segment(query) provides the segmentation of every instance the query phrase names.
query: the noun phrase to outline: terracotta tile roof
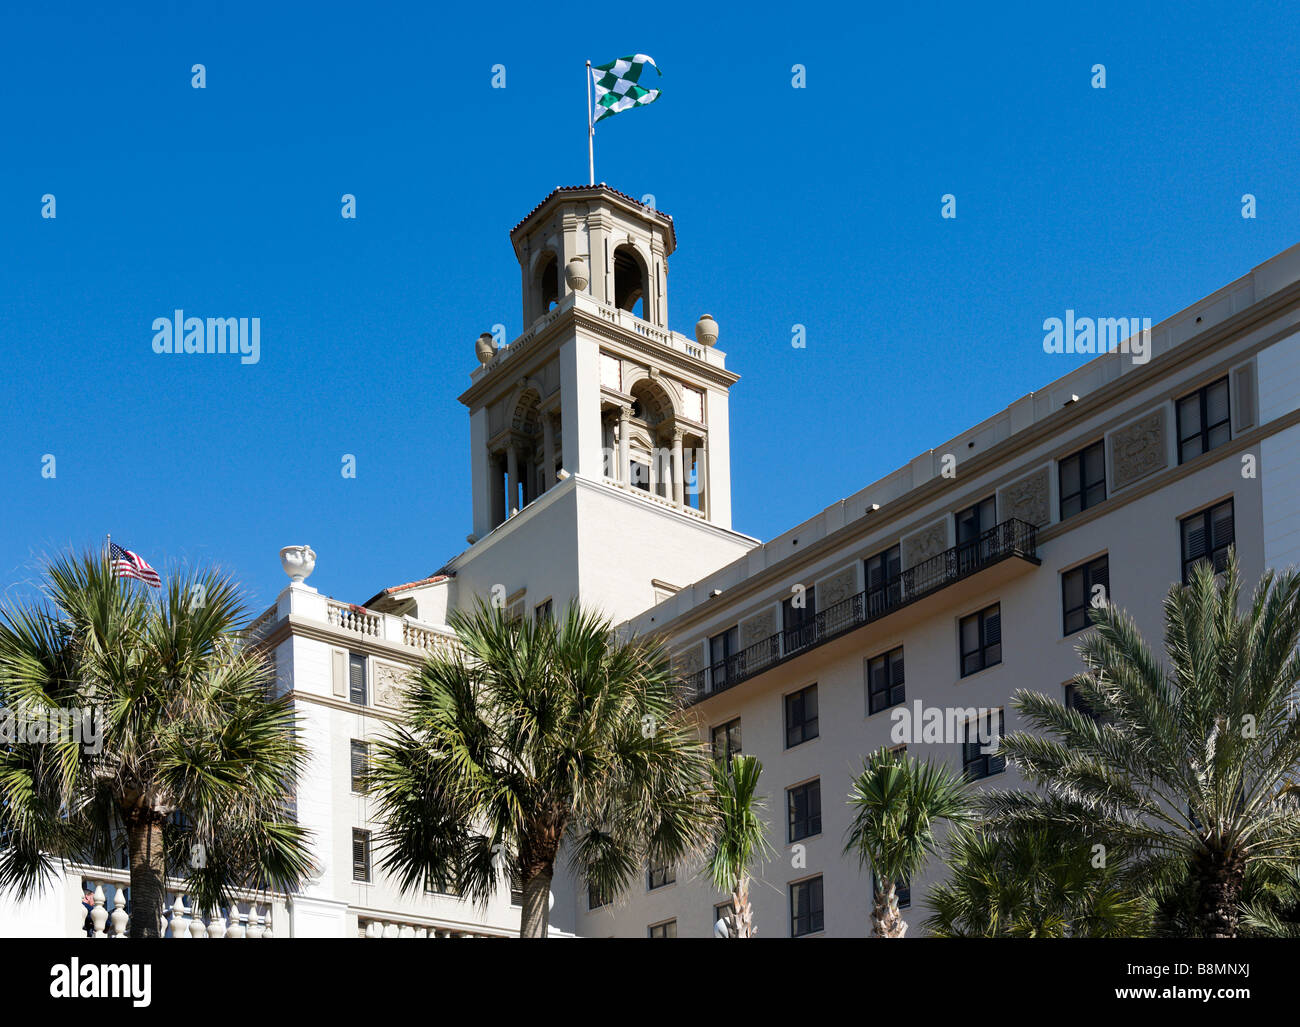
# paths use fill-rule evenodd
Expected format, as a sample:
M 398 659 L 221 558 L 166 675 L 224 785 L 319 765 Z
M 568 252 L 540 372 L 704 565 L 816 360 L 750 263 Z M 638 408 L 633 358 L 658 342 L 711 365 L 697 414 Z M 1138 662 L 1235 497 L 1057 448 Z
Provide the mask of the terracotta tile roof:
M 442 574 L 436 574 L 426 578 L 382 589 L 368 600 L 363 606 L 368 607 L 375 602 L 387 596 L 406 590 L 420 586 L 437 583 L 448 579 L 450 575 Z
M 603 183 L 593 185 L 558 186 L 539 203 L 517 224 L 511 230 L 511 237 L 557 194 L 567 192 L 592 191 L 604 191 L 622 199 L 636 206 L 650 211 L 655 215 L 664 219 L 672 226 L 675 235 L 675 227 L 672 223 L 672 216 L 655 208 L 647 208 L 636 198 L 610 187 Z

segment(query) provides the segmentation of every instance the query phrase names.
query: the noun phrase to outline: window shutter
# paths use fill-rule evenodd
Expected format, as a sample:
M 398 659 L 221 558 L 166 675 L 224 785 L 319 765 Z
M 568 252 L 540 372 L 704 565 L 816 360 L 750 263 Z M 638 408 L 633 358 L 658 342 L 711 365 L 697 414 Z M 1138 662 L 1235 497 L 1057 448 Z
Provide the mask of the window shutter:
M 334 697 L 343 698 L 348 697 L 348 655 L 344 650 L 334 649 L 332 653 L 332 689 Z
M 353 876 L 356 881 L 370 881 L 369 837 L 369 832 L 361 830 L 354 829 L 352 843 Z
M 1234 538 L 1233 507 L 1230 502 L 1221 505 L 1214 510 L 1211 516 L 1214 548 L 1220 548 L 1230 544 Z
M 1197 515 L 1183 522 L 1183 546 L 1185 562 L 1197 560 L 1204 556 L 1207 551 L 1207 541 L 1205 527 L 1205 518 L 1201 515 Z
M 350 701 L 355 704 L 366 705 L 366 656 L 359 654 L 351 654 L 349 661 L 349 677 Z
M 999 710 L 995 713 L 997 728 L 997 744 L 999 751 L 998 755 L 989 757 L 989 766 L 990 774 L 998 773 L 1004 770 L 1006 765 L 1006 758 L 1000 751 L 1002 738 L 1004 731 L 1004 711 Z
M 352 790 L 357 791 L 363 790 L 368 767 L 368 745 L 365 741 L 351 740 L 351 768 Z
M 999 644 L 1001 640 L 1000 629 L 1000 609 L 995 608 L 993 612 L 986 617 L 984 622 L 985 646 L 991 646 Z
M 1249 365 L 1238 369 L 1234 372 L 1235 394 L 1235 405 L 1238 420 L 1237 427 L 1239 432 L 1255 426 L 1254 408 L 1254 372 L 1253 367 Z

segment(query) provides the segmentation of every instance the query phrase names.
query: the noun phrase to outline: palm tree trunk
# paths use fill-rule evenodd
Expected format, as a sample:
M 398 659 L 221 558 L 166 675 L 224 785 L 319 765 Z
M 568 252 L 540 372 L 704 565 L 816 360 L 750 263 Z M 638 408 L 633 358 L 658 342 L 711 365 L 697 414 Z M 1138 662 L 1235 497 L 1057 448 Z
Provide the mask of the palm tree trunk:
M 160 924 L 165 896 L 165 860 L 163 834 L 163 818 L 149 810 L 133 809 L 126 816 L 128 834 L 130 877 L 130 890 L 132 906 L 129 936 L 133 938 L 159 938 L 162 933 Z
M 1238 933 L 1239 907 L 1242 887 L 1243 871 L 1239 862 L 1221 853 L 1211 852 L 1200 857 L 1193 863 L 1193 873 L 1197 886 L 1197 905 L 1196 918 L 1202 937 L 1219 938 L 1236 938 Z
M 550 887 L 552 882 L 552 873 L 546 869 L 536 873 L 524 883 L 520 933 L 520 938 L 544 938 L 548 937 Z
M 736 887 L 732 894 L 733 917 L 733 929 L 732 937 L 741 938 L 749 938 L 754 937 L 756 933 L 753 923 L 753 917 L 752 906 L 749 900 L 749 877 L 742 873 L 737 880 Z
M 874 890 L 872 915 L 873 935 L 880 938 L 903 938 L 909 925 L 903 920 L 897 904 L 896 887 L 892 881 L 884 880 L 881 888 Z

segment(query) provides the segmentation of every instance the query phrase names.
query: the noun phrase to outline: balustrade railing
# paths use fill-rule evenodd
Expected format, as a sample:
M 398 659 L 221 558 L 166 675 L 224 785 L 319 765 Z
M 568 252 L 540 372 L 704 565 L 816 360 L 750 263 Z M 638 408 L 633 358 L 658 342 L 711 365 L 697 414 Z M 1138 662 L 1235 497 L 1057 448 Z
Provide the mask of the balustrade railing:
M 500 937 L 496 935 L 408 922 L 364 918 L 359 918 L 359 932 L 363 938 L 477 938 Z
M 332 600 L 327 600 L 326 609 L 328 622 L 345 630 L 354 631 L 364 636 L 380 638 L 383 634 L 383 615 L 369 611 L 361 607 Z
M 1006 520 L 972 540 L 951 548 L 909 568 L 876 587 L 860 592 L 685 678 L 695 702 L 733 686 L 799 654 L 826 643 L 854 629 L 889 614 L 1008 557 L 1016 556 L 1036 562 L 1036 527 L 1017 519 Z
M 455 636 L 445 631 L 404 618 L 402 625 L 402 639 L 404 644 L 413 647 L 428 650 L 449 649 L 456 644 Z
M 272 903 L 263 899 L 235 900 L 216 910 L 196 911 L 184 893 L 174 888 L 165 890 L 167 900 L 160 923 L 164 938 L 273 938 L 272 917 Z M 88 938 L 121 938 L 129 936 L 133 913 L 129 908 L 128 885 L 122 880 L 85 881 L 83 887 L 92 894 L 82 931 Z M 113 897 L 107 898 L 106 884 Z

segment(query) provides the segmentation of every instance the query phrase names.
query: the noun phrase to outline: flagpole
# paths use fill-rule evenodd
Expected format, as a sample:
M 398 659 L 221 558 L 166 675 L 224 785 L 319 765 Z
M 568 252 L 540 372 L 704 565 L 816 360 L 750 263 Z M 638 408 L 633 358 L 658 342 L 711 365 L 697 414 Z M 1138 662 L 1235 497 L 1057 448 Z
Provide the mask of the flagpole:
M 594 124 L 592 120 L 592 103 L 591 90 L 592 86 L 591 71 L 591 62 L 587 59 L 586 64 L 588 128 L 589 156 L 589 185 L 594 185 Z

